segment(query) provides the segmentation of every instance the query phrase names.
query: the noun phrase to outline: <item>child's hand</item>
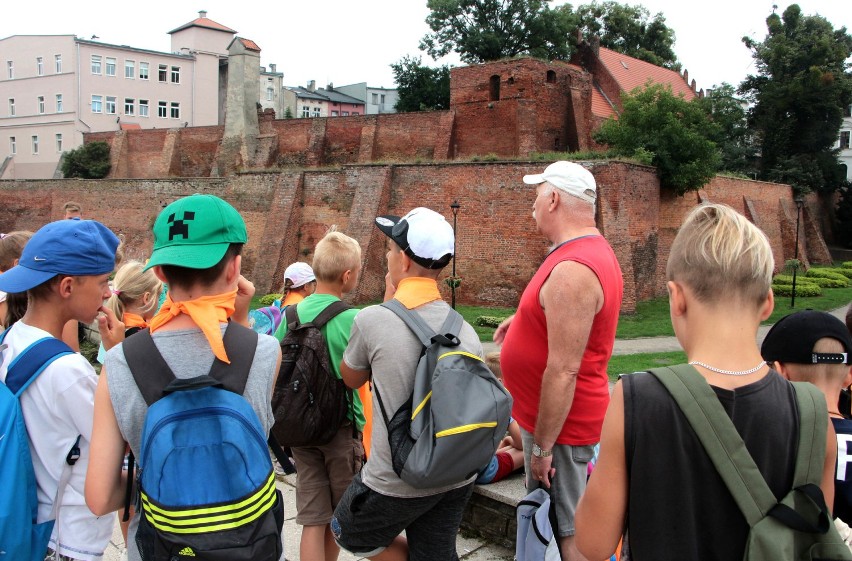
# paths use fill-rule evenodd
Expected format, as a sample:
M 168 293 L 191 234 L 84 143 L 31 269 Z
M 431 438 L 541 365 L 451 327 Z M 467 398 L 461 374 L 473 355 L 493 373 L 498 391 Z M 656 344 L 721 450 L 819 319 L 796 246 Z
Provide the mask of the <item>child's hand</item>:
M 104 349 L 108 350 L 120 343 L 125 339 L 125 324 L 119 320 L 113 311 L 104 305 L 99 308 L 100 313 L 97 318 L 98 328 Z
M 240 275 L 237 284 L 237 293 L 235 303 L 235 310 L 232 319 L 236 322 L 248 327 L 248 314 L 252 298 L 256 290 L 252 282 Z

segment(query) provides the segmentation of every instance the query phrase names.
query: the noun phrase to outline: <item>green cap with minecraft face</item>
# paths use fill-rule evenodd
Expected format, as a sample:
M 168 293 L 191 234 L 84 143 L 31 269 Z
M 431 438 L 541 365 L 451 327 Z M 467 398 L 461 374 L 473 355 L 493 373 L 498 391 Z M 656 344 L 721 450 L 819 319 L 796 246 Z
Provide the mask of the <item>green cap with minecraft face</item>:
M 247 234 L 245 224 L 237 210 L 224 200 L 212 195 L 196 194 L 175 201 L 164 208 L 153 225 L 154 242 L 152 254 L 146 269 L 159 265 L 172 265 L 196 269 L 205 269 L 215 266 L 223 257 L 231 243 L 247 243 Z

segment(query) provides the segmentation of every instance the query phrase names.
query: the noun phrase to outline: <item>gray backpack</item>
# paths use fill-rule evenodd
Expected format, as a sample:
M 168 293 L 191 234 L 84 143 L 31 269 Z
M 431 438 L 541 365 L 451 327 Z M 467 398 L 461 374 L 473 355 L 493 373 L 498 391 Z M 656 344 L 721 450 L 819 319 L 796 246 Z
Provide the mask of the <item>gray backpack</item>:
M 506 432 L 510 419 L 512 399 L 480 357 L 462 349 L 458 335 L 465 320 L 455 310 L 451 310 L 438 335 L 431 329 L 416 311 L 409 310 L 395 299 L 382 304 L 400 317 L 423 344 L 423 349 L 416 371 L 412 396 L 389 418 L 375 380 L 373 386 L 387 429 L 394 471 L 404 481 L 413 487 L 423 489 L 440 487 L 460 483 L 473 476 L 490 461 Z

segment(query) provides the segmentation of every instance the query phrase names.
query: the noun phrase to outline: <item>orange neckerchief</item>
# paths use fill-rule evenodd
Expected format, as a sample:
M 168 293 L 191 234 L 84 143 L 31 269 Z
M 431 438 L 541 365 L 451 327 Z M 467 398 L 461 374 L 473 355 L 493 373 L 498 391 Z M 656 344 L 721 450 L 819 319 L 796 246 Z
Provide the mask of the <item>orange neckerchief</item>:
M 235 300 L 237 291 L 235 290 L 224 294 L 205 296 L 189 301 L 173 302 L 170 291 L 164 303 L 158 312 L 149 323 L 151 333 L 153 333 L 180 314 L 188 314 L 202 331 L 210 344 L 215 356 L 224 362 L 230 364 L 223 344 L 220 323 L 226 322 L 235 310 Z
M 441 295 L 438 289 L 436 280 L 422 277 L 411 277 L 401 280 L 393 297 L 399 301 L 408 309 L 412 309 L 429 302 L 442 299 Z
M 134 313 L 129 312 L 125 312 L 123 316 L 123 321 L 126 329 L 134 328 L 138 328 L 143 329 L 149 325 L 142 316 Z

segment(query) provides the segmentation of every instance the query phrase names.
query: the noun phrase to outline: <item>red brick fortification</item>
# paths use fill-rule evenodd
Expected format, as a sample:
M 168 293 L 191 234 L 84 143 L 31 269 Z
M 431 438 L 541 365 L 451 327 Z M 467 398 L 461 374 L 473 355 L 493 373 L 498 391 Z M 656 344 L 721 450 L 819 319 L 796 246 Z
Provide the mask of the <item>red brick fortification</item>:
M 225 198 L 241 212 L 248 226 L 249 240 L 244 252 L 244 271 L 262 294 L 280 289 L 284 267 L 296 260 L 311 262 L 313 247 L 332 223 L 361 243 L 366 268 L 352 299 L 357 302 L 379 301 L 384 287 L 386 239 L 372 224 L 378 214 L 402 214 L 419 205 L 433 208 L 452 221 L 450 205 L 456 199 L 461 205 L 457 220 L 457 275 L 464 279 L 456 294 L 459 303 L 512 307 L 549 248 L 531 220 L 533 191 L 520 180 L 524 174 L 540 172 L 547 162 L 454 163 L 345 165 L 337 168 L 239 174 L 223 178 L 0 181 L 4 212 L 0 213 L 0 231 L 35 228 L 62 217 L 62 206 L 68 199 L 82 203 L 85 217 L 100 220 L 124 236 L 128 258 L 146 259 L 151 246 L 150 228 L 157 213 L 174 199 L 195 193 L 211 193 Z M 664 269 L 671 242 L 687 211 L 702 201 L 722 202 L 733 206 L 764 230 L 771 241 L 777 271 L 794 255 L 796 209 L 789 186 L 722 177 L 714 178 L 704 189 L 679 197 L 661 194 L 654 168 L 619 162 L 588 162 L 600 188 L 596 223 L 612 245 L 623 269 L 625 290 L 623 312 L 633 312 L 637 301 L 665 294 Z M 822 208 L 812 196 L 803 210 L 799 257 L 811 263 L 827 262 L 828 256 L 813 209 Z M 191 140 L 200 145 L 212 138 L 212 126 L 208 138 L 195 129 Z M 200 165 L 181 149 L 178 157 L 189 165 Z M 163 144 L 169 141 L 170 131 L 160 131 Z M 447 298 L 450 291 L 441 283 Z M 164 165 L 161 159 L 150 165 Z

